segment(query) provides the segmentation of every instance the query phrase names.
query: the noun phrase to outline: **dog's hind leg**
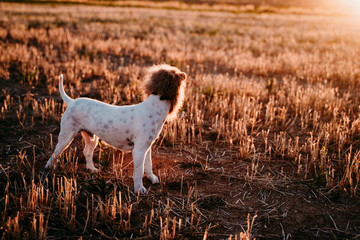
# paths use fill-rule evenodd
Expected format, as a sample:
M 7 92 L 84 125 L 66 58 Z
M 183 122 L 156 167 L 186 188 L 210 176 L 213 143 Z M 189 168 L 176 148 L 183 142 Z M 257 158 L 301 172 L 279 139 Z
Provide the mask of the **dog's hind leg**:
M 86 168 L 93 172 L 97 172 L 99 170 L 94 166 L 93 161 L 93 153 L 98 143 L 98 139 L 100 139 L 95 135 L 94 134 L 91 138 L 88 133 L 84 131 L 81 131 L 81 134 L 85 142 L 85 144 L 84 151 L 83 151 L 86 161 Z
M 62 153 L 64 149 L 65 149 L 69 146 L 77 132 L 72 129 L 65 127 L 62 126 L 59 134 L 58 141 L 58 142 L 54 151 L 52 155 L 48 161 L 45 167 L 46 168 L 51 168 L 55 165 L 57 157 Z
M 158 177 L 153 174 L 152 168 L 151 151 L 151 145 L 150 147 L 147 153 L 146 152 L 145 163 L 145 173 L 148 179 L 150 179 L 153 184 L 159 183 Z

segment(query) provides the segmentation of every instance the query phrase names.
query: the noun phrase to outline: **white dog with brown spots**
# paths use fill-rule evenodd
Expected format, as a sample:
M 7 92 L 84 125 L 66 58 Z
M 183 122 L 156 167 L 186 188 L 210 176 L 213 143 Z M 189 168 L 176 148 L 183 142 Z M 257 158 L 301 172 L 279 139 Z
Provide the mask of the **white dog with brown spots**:
M 71 99 L 65 92 L 63 86 L 63 75 L 59 76 L 59 88 L 61 96 L 64 101 L 68 106 L 62 117 L 58 142 L 54 152 L 46 164 L 46 168 L 51 168 L 55 165 L 57 157 L 68 147 L 76 134 L 80 131 L 85 142 L 84 154 L 86 161 L 86 168 L 92 171 L 97 171 L 93 163 L 93 152 L 97 145 L 99 138 L 111 146 L 125 150 L 132 150 L 134 165 L 134 172 L 133 176 L 135 193 L 146 193 L 146 189 L 143 185 L 142 179 L 145 171 L 146 176 L 150 179 L 152 183 L 159 183 L 158 177 L 154 175 L 152 170 L 151 149 L 152 144 L 158 137 L 166 120 L 170 120 L 174 118 L 182 104 L 184 97 L 184 91 L 186 74 L 175 67 L 163 64 L 154 66 L 149 68 L 145 76 L 144 87 L 144 92 L 148 97 L 145 101 L 139 104 L 126 106 L 117 106 L 108 104 L 95 100 L 87 98 L 83 98 Z

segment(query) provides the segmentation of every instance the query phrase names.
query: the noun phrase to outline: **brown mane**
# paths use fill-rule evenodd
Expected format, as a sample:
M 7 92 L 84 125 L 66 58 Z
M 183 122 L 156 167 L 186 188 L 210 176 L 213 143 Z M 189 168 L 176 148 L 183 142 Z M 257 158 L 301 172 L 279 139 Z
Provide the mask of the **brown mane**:
M 185 81 L 187 77 L 185 73 L 180 71 L 178 68 L 167 65 L 165 64 L 153 66 L 147 69 L 147 72 L 145 76 L 144 87 L 144 93 L 147 97 L 152 94 L 160 96 L 160 100 L 166 100 L 170 102 L 170 107 L 169 114 L 167 119 L 170 120 L 176 117 L 177 112 L 182 105 L 184 97 L 184 93 Z

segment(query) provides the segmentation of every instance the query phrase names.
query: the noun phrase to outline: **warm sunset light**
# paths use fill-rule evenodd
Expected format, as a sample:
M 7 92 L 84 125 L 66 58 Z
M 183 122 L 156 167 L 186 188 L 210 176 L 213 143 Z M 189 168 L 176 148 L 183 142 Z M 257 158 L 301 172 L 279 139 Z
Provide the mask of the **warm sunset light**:
M 341 10 L 342 9 L 347 12 L 351 14 L 360 15 L 360 0 L 337 0 L 336 3 L 335 7 L 337 7 Z
M 230 240 L 281 239 L 359 239 L 360 228 L 360 0 L 36 0 L 0 1 L 0 229 L 1 239 L 94 239 L 201 240 L 226 239 Z

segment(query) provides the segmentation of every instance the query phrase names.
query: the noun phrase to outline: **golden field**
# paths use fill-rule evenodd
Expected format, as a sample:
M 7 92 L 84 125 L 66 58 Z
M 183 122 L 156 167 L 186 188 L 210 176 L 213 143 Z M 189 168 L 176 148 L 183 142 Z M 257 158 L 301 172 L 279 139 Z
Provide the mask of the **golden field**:
M 120 6 L 0 3 L 0 198 L 1 220 L 0 231 L 3 239 L 25 238 L 40 239 L 206 239 L 301 239 L 358 238 L 360 233 L 360 203 L 359 198 L 360 166 L 360 84 L 360 19 L 334 12 L 273 6 L 260 10 L 256 6 L 212 5 L 174 5 L 156 2 L 149 8 L 138 2 Z M 100 142 L 93 160 L 101 170 L 98 174 L 86 172 L 82 152 L 83 144 L 79 136 L 62 155 L 56 170 L 48 172 L 43 169 L 57 141 L 61 116 L 66 107 L 58 94 L 58 75 L 64 73 L 66 92 L 74 98 L 83 96 L 118 105 L 134 104 L 142 101 L 141 84 L 144 69 L 149 65 L 167 63 L 178 67 L 188 74 L 185 103 L 176 120 L 167 123 L 153 148 L 154 173 L 160 177 L 160 185 L 153 185 L 145 179 L 149 193 L 143 196 L 133 195 L 131 153 L 113 149 Z

